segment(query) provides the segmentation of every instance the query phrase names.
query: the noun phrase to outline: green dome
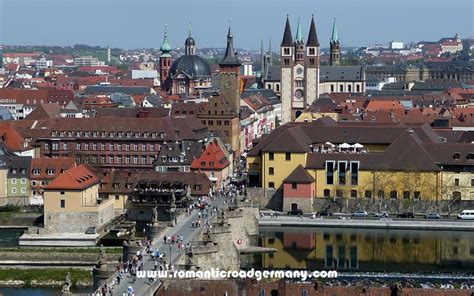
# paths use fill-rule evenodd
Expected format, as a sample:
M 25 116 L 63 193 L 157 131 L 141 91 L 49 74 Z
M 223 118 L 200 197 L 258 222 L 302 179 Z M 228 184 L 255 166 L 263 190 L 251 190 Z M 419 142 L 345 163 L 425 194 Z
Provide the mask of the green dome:
M 171 46 L 168 41 L 167 36 L 167 25 L 165 25 L 165 32 L 162 46 L 161 46 L 160 50 L 164 53 L 170 52 L 172 50 Z

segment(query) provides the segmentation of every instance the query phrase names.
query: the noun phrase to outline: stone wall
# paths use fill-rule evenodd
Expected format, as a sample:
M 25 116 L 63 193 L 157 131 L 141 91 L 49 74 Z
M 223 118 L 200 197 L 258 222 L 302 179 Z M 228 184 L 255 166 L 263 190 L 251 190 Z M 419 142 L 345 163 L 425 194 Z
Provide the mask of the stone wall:
M 472 209 L 474 206 L 474 201 L 448 200 L 422 200 L 388 199 L 348 198 L 313 198 L 313 212 L 328 208 L 331 212 L 336 212 L 351 213 L 357 210 L 364 210 L 371 212 L 387 211 L 389 213 L 400 213 L 406 211 L 418 213 L 437 212 L 445 214 L 449 213 L 453 214 L 457 214 L 466 209 Z M 282 191 L 271 189 L 265 190 L 259 187 L 247 188 L 248 198 L 257 205 L 262 210 L 289 211 L 284 205 Z M 305 213 L 310 211 L 303 210 Z
M 100 212 L 58 212 L 45 214 L 44 221 L 45 231 L 48 233 L 83 233 L 90 227 L 100 228 L 100 227 L 114 218 L 114 213 L 113 204 L 112 204 Z
M 284 198 L 283 201 L 283 212 L 287 212 L 291 210 L 291 206 L 292 202 L 297 204 L 297 209 L 300 209 L 304 212 L 311 212 L 312 210 L 312 199 L 310 198 Z

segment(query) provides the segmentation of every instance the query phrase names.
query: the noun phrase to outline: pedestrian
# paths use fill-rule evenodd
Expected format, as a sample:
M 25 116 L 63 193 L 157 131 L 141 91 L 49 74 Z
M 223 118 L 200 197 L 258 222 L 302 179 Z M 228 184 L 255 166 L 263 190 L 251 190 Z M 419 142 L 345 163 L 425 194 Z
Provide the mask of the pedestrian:
M 174 218 L 175 225 L 177 225 L 177 217 Z
M 167 240 L 166 234 L 164 237 L 164 244 L 166 244 Z

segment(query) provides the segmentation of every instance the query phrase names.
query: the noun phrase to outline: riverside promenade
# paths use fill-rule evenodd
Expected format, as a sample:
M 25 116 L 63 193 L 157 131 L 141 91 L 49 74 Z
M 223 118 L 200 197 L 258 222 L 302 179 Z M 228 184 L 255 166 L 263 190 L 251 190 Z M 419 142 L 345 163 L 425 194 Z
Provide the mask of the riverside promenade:
M 319 228 L 323 227 L 332 228 L 355 228 L 359 229 L 363 228 L 372 229 L 395 229 L 418 230 L 462 231 L 474 231 L 474 221 L 460 220 L 446 220 L 396 219 L 387 218 L 375 219 L 363 219 L 359 218 L 353 219 L 331 219 L 316 217 L 318 218 L 309 218 L 307 217 L 301 218 L 297 216 L 278 216 L 276 217 L 265 216 L 257 218 L 259 226 L 274 227 L 315 227 Z

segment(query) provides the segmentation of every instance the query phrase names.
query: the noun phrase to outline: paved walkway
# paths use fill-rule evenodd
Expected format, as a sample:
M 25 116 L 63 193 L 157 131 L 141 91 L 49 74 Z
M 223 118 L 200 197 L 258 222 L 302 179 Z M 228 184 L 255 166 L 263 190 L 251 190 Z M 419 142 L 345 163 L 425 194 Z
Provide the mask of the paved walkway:
M 193 220 L 198 219 L 198 211 L 194 210 L 190 216 L 186 216 L 179 221 L 178 224 L 170 228 L 166 233 L 166 237 L 179 235 L 183 235 L 185 243 L 192 241 L 203 228 L 192 228 L 191 224 Z M 135 283 L 132 283 L 133 279 L 128 272 L 124 277 L 120 284 L 113 288 L 113 295 L 127 295 L 127 287 L 132 286 L 134 291 L 134 295 L 139 296 L 150 295 L 155 291 L 147 291 L 151 288 L 147 278 L 137 278 Z M 164 234 L 159 234 L 162 236 L 153 238 L 153 252 L 158 248 L 162 252 L 166 252 L 166 261 L 169 265 L 169 257 L 170 251 L 169 244 L 164 245 L 163 240 Z M 219 209 L 223 207 L 225 198 L 218 195 L 215 198 L 210 204 L 209 211 L 210 214 L 208 219 L 210 220 L 216 214 L 211 210 L 216 205 Z M 171 264 L 175 265 L 181 255 L 183 255 L 183 252 L 177 252 L 177 247 L 175 243 L 171 249 L 171 256 L 172 254 Z M 144 270 L 154 270 L 154 264 L 147 254 L 143 259 L 144 265 Z

